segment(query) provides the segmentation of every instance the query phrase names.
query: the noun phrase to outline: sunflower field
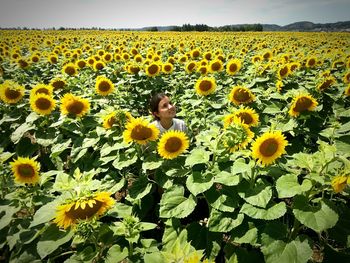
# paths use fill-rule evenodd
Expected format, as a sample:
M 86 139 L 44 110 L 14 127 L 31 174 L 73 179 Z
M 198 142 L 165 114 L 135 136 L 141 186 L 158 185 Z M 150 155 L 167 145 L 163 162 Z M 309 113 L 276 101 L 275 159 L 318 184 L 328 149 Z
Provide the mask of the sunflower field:
M 46 31 L 0 30 L 0 182 L 1 186 L 0 217 L 0 262 L 141 262 L 152 263 L 175 262 L 350 262 L 350 35 L 345 33 L 264 32 L 255 33 L 153 32 L 132 32 L 77 30 Z M 152 121 L 149 105 L 151 95 L 164 91 L 177 106 L 177 118 L 185 120 L 188 132 L 171 131 L 161 134 Z

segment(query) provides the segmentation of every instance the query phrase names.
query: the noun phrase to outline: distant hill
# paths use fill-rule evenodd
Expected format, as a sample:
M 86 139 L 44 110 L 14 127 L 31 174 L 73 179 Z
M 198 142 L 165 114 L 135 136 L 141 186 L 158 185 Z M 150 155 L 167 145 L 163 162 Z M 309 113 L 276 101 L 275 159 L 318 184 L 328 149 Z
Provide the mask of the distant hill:
M 302 32 L 311 31 L 319 32 L 324 31 L 329 31 L 334 32 L 339 31 L 346 32 L 350 32 L 350 21 L 346 21 L 331 23 L 315 23 L 307 21 L 301 21 L 282 26 L 275 24 L 260 24 L 262 27 L 262 31 L 298 31 Z M 204 31 L 245 31 L 239 29 L 246 28 L 250 26 L 257 25 L 257 24 L 233 24 L 231 25 L 227 25 L 219 27 L 213 27 L 207 26 L 209 30 Z M 180 31 L 182 27 L 172 25 L 174 26 L 157 26 L 149 27 L 135 28 L 121 29 L 124 30 L 150 31 Z M 183 32 L 188 30 L 182 30 Z M 247 30 L 250 31 L 255 31 L 253 30 Z

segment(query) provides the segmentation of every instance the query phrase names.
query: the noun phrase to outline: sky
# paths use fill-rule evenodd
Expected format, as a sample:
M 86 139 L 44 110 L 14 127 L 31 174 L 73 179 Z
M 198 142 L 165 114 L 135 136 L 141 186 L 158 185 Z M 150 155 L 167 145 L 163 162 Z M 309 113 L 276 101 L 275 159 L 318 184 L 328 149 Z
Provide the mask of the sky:
M 149 26 L 164 26 L 190 24 L 205 24 L 209 26 L 220 26 L 234 24 L 276 24 L 281 26 L 300 21 L 309 21 L 315 23 L 330 23 L 342 21 L 350 21 L 350 0 L 211 0 L 102 0 L 0 0 L 0 28 L 16 27 L 39 28 L 65 27 L 74 28 L 89 28 L 93 27 L 104 28 L 139 28 Z

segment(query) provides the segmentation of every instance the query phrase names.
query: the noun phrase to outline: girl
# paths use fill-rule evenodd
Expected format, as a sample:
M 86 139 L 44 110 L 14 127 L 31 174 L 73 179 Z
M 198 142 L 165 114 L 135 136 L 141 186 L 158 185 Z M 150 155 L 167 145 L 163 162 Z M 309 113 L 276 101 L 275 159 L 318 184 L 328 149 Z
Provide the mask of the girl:
M 169 130 L 176 130 L 180 131 L 187 132 L 187 128 L 184 121 L 179 119 L 175 118 L 176 114 L 176 110 L 175 105 L 171 103 L 169 97 L 162 93 L 156 93 L 151 99 L 150 104 L 151 112 L 155 119 L 155 121 L 151 123 L 155 124 L 160 131 L 160 135 L 165 132 Z

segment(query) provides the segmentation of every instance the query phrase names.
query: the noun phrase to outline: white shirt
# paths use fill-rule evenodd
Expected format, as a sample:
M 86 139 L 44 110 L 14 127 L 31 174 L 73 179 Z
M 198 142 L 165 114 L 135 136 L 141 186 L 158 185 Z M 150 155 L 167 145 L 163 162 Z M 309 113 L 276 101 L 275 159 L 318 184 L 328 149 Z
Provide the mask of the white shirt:
M 156 125 L 156 126 L 159 130 L 161 135 L 165 132 L 171 130 L 175 130 L 182 131 L 186 133 L 187 132 L 187 128 L 185 122 L 182 120 L 175 118 L 173 118 L 173 122 L 171 127 L 169 129 L 165 129 L 161 124 L 159 120 L 156 120 L 151 123 Z

